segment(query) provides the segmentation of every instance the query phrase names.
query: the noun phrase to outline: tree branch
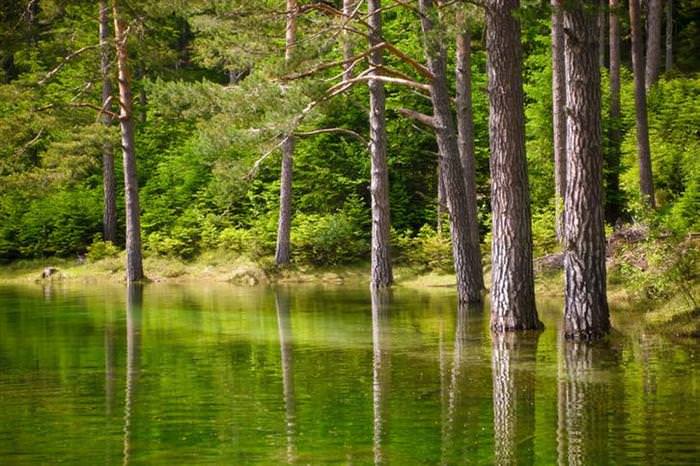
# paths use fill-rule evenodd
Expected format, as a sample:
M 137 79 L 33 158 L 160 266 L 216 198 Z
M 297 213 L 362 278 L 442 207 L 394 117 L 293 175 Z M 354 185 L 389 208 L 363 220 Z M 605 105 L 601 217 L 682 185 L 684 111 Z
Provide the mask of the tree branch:
M 107 99 L 103 108 L 96 105 L 89 103 L 78 103 L 54 104 L 50 104 L 36 109 L 36 111 L 43 111 L 64 106 L 72 107 L 77 108 L 90 108 L 98 111 L 98 116 L 103 113 L 109 115 L 111 118 L 118 119 L 120 118 L 118 114 L 108 110 L 107 111 L 105 107 L 110 103 L 111 99 Z
M 357 132 L 351 130 L 346 128 L 335 127 L 333 128 L 325 128 L 304 132 L 295 132 L 293 136 L 306 137 L 311 136 L 319 134 L 332 133 L 339 133 L 348 135 L 360 141 L 363 145 L 368 146 L 369 142 Z
M 424 114 L 410 109 L 404 108 L 400 108 L 396 111 L 402 115 L 434 129 L 436 127 L 436 123 L 434 117 L 429 115 Z
M 47 73 L 45 77 L 38 82 L 39 85 L 44 85 L 60 71 L 64 65 L 77 56 L 88 50 L 93 49 L 100 47 L 100 43 L 95 45 L 92 45 L 83 47 L 68 55 L 55 67 Z

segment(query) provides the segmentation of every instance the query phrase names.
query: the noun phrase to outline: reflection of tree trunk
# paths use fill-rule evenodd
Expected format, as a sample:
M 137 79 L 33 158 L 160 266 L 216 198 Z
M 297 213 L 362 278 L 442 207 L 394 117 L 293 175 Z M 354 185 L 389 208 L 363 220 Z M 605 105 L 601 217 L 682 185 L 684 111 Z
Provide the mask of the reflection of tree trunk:
M 534 440 L 535 418 L 534 414 L 535 388 L 535 367 L 538 333 L 522 335 L 508 333 L 504 334 L 493 334 L 492 362 L 495 451 L 496 464 L 534 464 Z
M 599 349 L 606 349 L 586 342 L 568 340 L 560 335 L 559 342 L 558 426 L 557 436 L 559 464 L 581 465 L 588 464 L 609 464 L 607 439 L 608 429 L 608 421 L 607 416 L 608 402 L 604 384 L 596 380 L 593 374 L 596 365 L 604 355 Z
M 123 443 L 123 462 L 125 465 L 129 463 L 132 449 L 132 426 L 134 393 L 138 382 L 141 339 L 142 305 L 143 301 L 143 288 L 140 284 L 132 283 L 127 286 L 126 332 L 127 348 L 127 359 L 125 393 L 124 414 Z
M 107 310 L 104 332 L 105 369 L 105 409 L 107 417 L 111 416 L 115 398 L 114 394 L 115 378 L 115 348 L 114 317 L 111 310 Z
M 390 297 L 388 290 L 371 288 L 372 319 L 373 365 L 373 441 L 374 463 L 379 464 L 386 463 L 382 449 L 382 445 L 387 435 L 386 428 L 387 421 L 386 417 L 388 384 L 390 375 L 389 348 L 390 335 L 389 330 L 389 319 L 388 308 Z
M 294 440 L 296 428 L 296 416 L 293 359 L 292 332 L 290 311 L 289 296 L 283 292 L 276 290 L 275 294 L 278 323 L 278 329 L 280 346 L 283 389 L 283 393 L 285 409 L 285 427 L 287 442 L 287 462 L 292 463 L 295 459 L 295 453 Z

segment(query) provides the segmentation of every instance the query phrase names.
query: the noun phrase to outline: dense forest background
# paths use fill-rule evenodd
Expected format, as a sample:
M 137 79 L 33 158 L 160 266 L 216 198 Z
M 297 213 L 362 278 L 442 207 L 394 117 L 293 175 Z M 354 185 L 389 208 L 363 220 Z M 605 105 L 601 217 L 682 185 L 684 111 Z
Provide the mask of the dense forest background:
M 133 80 L 137 159 L 145 253 L 192 259 L 205 251 L 224 250 L 262 260 L 274 254 L 279 202 L 279 141 L 308 103 L 318 100 L 342 68 L 332 67 L 295 79 L 288 79 L 342 57 L 338 19 L 313 9 L 299 16 L 298 50 L 293 60 L 284 62 L 285 11 L 281 0 L 157 1 L 122 3 L 128 22 L 128 44 Z M 104 126 L 99 116 L 102 87 L 96 2 L 55 0 L 1 1 L 0 10 L 0 261 L 102 251 L 102 153 L 106 141 L 119 148 L 119 125 Z M 634 90 L 631 71 L 628 16 L 622 13 L 622 117 L 619 122 L 608 119 L 608 81 L 603 68 L 603 132 L 606 160 L 615 155 L 607 140 L 612 124 L 621 130 L 620 190 L 606 185 L 606 209 L 610 228 L 624 222 L 643 221 L 679 238 L 700 228 L 700 3 L 696 0 L 676 0 L 673 5 L 673 64 L 648 91 L 650 141 L 657 210 L 646 210 L 640 198 L 635 132 Z M 370 212 L 367 86 L 362 84 L 315 107 L 296 130 L 293 189 L 292 258 L 294 262 L 327 265 L 367 260 L 370 246 Z M 431 114 L 431 101 L 413 90 L 388 85 L 387 90 L 387 124 L 393 252 L 397 261 L 420 263 L 430 268 L 450 268 L 448 224 L 439 213 L 436 141 L 432 131 L 403 116 L 399 109 L 411 108 Z M 524 56 L 526 134 L 535 255 L 556 251 L 552 117 L 551 10 L 548 2 L 525 2 L 520 10 Z M 466 8 L 471 28 L 474 130 L 479 220 L 484 250 L 490 245 L 488 105 L 483 13 L 476 6 Z M 422 62 L 421 28 L 412 10 L 393 6 L 383 12 L 385 38 Z M 121 164 L 116 162 L 119 222 L 117 245 L 123 244 L 123 193 Z M 410 71 L 404 63 L 386 55 L 386 61 L 396 69 Z M 366 40 L 358 37 L 355 50 L 367 49 Z M 454 70 L 454 50 L 448 51 L 449 66 Z M 348 131 L 318 132 L 321 128 L 341 128 Z M 607 165 L 606 180 L 614 179 Z

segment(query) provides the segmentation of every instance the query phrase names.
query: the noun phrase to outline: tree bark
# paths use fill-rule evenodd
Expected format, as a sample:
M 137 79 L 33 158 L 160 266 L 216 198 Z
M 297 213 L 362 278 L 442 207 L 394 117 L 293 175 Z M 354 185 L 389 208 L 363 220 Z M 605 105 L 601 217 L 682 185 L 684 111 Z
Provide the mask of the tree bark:
M 116 209 L 116 182 L 114 168 L 113 146 L 108 140 L 103 146 L 103 210 L 103 240 L 116 243 L 117 218 Z M 99 35 L 101 54 L 101 70 L 103 82 L 102 93 L 102 107 L 106 110 L 111 110 L 111 105 L 107 102 L 112 96 L 112 82 L 110 77 L 109 30 L 108 6 L 106 0 L 99 0 Z M 102 113 L 102 123 L 107 127 L 111 126 L 112 118 L 108 113 Z
M 128 66 L 126 24 L 120 17 L 118 11 L 118 0 L 112 0 L 112 3 L 118 71 L 121 140 L 123 156 L 126 221 L 126 251 L 127 255 L 126 268 L 126 277 L 127 283 L 139 282 L 144 278 L 142 262 L 142 255 L 139 196 L 136 163 L 132 96 Z
M 609 315 L 606 293 L 605 238 L 603 216 L 603 163 L 601 129 L 600 69 L 597 65 L 596 53 L 598 36 L 596 18 L 592 12 L 599 6 L 597 0 L 579 0 L 564 11 L 566 76 L 567 82 L 567 173 L 568 179 L 565 199 L 565 334 L 567 338 L 591 340 L 607 334 L 610 328 Z
M 598 41 L 598 63 L 600 68 L 605 68 L 605 34 L 606 16 L 606 12 L 607 0 L 599 0 L 598 21 L 599 40 Z
M 476 184 L 476 162 L 474 148 L 474 130 L 472 104 L 471 67 L 471 32 L 463 11 L 459 10 L 457 14 L 457 27 L 459 28 L 456 39 L 456 108 L 458 144 L 465 185 L 466 197 L 467 219 L 469 234 L 469 247 L 474 253 L 470 259 L 475 263 L 469 268 L 476 273 L 475 279 L 480 289 L 484 289 L 483 270 L 481 259 Z
M 665 31 L 666 35 L 665 40 L 665 71 L 669 73 L 672 69 L 673 63 L 673 0 L 666 0 L 666 22 Z
M 440 157 L 440 166 L 445 188 L 446 199 L 450 220 L 453 257 L 456 275 L 458 295 L 460 302 L 477 302 L 481 300 L 481 285 L 478 278 L 481 266 L 475 259 L 477 253 L 470 239 L 467 202 L 467 198 L 457 139 L 457 133 L 450 105 L 451 99 L 448 91 L 444 40 L 441 34 L 444 29 L 441 24 L 433 25 L 434 14 L 432 0 L 419 0 L 419 7 L 421 14 L 421 23 L 426 59 L 433 78 L 430 84 L 436 136 Z
M 622 213 L 622 202 L 619 184 L 621 132 L 620 133 L 621 117 L 620 90 L 620 26 L 618 17 L 619 5 L 619 0 L 610 0 L 609 5 L 610 9 L 609 18 L 609 49 L 610 61 L 609 76 L 610 94 L 609 117 L 610 121 L 609 138 L 609 149 L 607 154 L 606 187 L 606 217 L 609 223 L 615 223 Z
M 282 155 L 280 181 L 280 199 L 275 259 L 277 266 L 282 266 L 290 263 L 290 241 L 292 206 L 292 189 L 293 167 L 294 137 L 289 133 L 282 145 Z M 296 19 L 298 7 L 297 0 L 287 0 L 285 40 L 285 62 L 289 63 L 292 59 L 296 42 L 296 32 L 297 28 Z
M 371 78 L 368 82 L 370 106 L 369 120 L 370 124 L 371 187 L 371 210 L 372 220 L 371 243 L 371 273 L 370 282 L 372 287 L 383 287 L 390 286 L 393 281 L 393 277 L 390 250 L 390 222 L 389 185 L 387 155 L 387 143 L 385 113 L 385 92 L 383 82 Z M 368 21 L 370 28 L 369 46 L 373 47 L 382 42 L 381 0 L 368 0 Z M 381 48 L 370 52 L 369 61 L 371 66 L 383 66 L 383 53 Z
M 563 210 L 566 181 L 566 90 L 564 60 L 563 2 L 564 0 L 552 0 L 551 5 L 553 10 L 552 17 L 552 80 L 554 161 L 555 189 L 555 228 L 558 241 L 563 242 L 564 221 Z
M 655 204 L 652 174 L 648 127 L 647 107 L 645 89 L 645 75 L 643 43 L 641 25 L 639 0 L 630 0 L 629 7 L 631 34 L 633 71 L 634 77 L 637 145 L 640 177 L 640 191 L 645 204 L 653 208 Z
M 354 54 L 354 49 L 352 37 L 353 32 L 345 30 L 343 33 L 343 58 L 345 62 L 344 67 L 343 80 L 346 81 L 353 78 L 353 74 L 350 61 Z M 343 17 L 342 21 L 349 21 L 350 18 L 356 6 L 357 0 L 343 0 Z
M 497 332 L 532 329 L 543 327 L 537 316 L 534 293 L 534 277 L 532 259 L 532 242 L 530 200 L 525 151 L 523 92 L 521 69 L 522 52 L 520 38 L 520 26 L 515 14 L 520 4 L 518 0 L 488 0 L 486 14 L 490 112 L 489 114 L 491 189 L 493 224 L 491 308 L 491 328 Z
M 657 80 L 660 72 L 661 62 L 661 44 L 662 22 L 662 13 L 663 7 L 662 0 L 648 0 L 647 30 L 646 65 L 645 80 L 645 84 L 647 91 Z

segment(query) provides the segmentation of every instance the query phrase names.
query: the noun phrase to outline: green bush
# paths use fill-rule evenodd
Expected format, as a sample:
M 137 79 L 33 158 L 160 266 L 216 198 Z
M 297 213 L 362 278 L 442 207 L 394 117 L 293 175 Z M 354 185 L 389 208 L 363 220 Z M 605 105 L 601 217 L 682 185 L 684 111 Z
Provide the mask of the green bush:
M 400 234 L 395 232 L 392 241 L 392 246 L 397 262 L 405 264 L 423 271 L 439 271 L 449 273 L 454 272 L 451 244 L 450 238 L 448 232 L 440 235 L 429 225 L 423 225 L 416 236 L 412 236 L 410 230 Z
M 253 242 L 254 235 L 250 230 L 231 227 L 227 227 L 220 232 L 218 236 L 218 247 L 225 250 L 235 252 L 241 254 L 249 252 L 253 249 Z
M 358 260 L 367 255 L 369 248 L 363 233 L 346 214 L 341 212 L 327 215 L 305 214 L 299 214 L 295 217 L 291 237 L 292 254 L 295 262 L 319 265 L 334 265 L 342 263 L 350 263 Z
M 87 257 L 89 261 L 94 262 L 110 257 L 114 257 L 118 255 L 120 251 L 118 247 L 114 245 L 111 241 L 102 241 L 100 236 L 98 234 L 94 239 L 91 245 L 88 246 L 87 251 Z

